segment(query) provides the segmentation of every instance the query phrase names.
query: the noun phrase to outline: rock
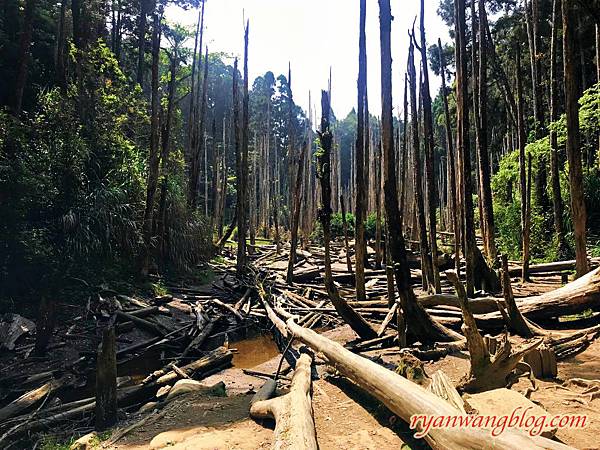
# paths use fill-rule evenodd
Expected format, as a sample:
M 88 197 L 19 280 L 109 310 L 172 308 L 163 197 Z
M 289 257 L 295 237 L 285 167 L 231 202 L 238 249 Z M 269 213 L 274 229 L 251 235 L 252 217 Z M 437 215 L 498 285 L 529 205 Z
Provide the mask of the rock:
M 71 444 L 68 450 L 88 450 L 93 449 L 98 447 L 100 440 L 96 432 L 91 432 L 81 437 Z
M 528 428 L 513 426 L 526 432 L 532 429 L 537 431 L 533 417 L 537 420 L 541 421 L 540 417 L 550 417 L 549 413 L 516 391 L 504 388 L 500 388 L 480 393 L 462 396 L 470 406 L 477 410 L 480 416 L 508 416 L 507 427 L 508 428 L 512 416 L 516 416 L 523 417 L 522 425 L 526 425 L 528 417 L 530 422 Z M 549 424 L 542 429 L 541 436 L 552 439 L 558 428 L 551 428 Z
M 166 400 L 169 401 L 173 398 L 180 395 L 192 392 L 203 392 L 208 395 L 221 396 L 225 396 L 225 383 L 220 382 L 212 386 L 206 386 L 195 380 L 189 379 L 181 379 L 176 382 L 167 395 Z

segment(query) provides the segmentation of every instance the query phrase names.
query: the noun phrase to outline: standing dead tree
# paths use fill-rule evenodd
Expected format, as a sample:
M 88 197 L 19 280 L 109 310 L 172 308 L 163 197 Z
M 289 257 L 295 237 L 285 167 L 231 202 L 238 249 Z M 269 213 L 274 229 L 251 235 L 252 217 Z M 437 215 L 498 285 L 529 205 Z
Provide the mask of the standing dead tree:
M 320 181 L 322 202 L 318 215 L 322 226 L 325 252 L 325 286 L 331 302 L 344 321 L 363 339 L 372 339 L 377 337 L 376 333 L 368 323 L 341 297 L 337 288 L 334 283 L 332 275 L 330 249 L 331 225 L 331 181 L 330 177 L 331 165 L 331 151 L 333 139 L 329 124 L 330 105 L 327 91 L 322 91 L 321 97 L 322 115 L 319 134 L 320 148 L 317 154 L 317 176 Z
M 583 276 L 589 269 L 587 258 L 586 241 L 586 211 L 582 181 L 582 167 L 579 128 L 578 88 L 576 78 L 577 62 L 575 61 L 576 37 L 575 0 L 562 0 L 563 42 L 563 57 L 565 100 L 567 135 L 566 150 L 569 166 L 569 180 L 571 203 L 571 213 L 574 230 L 577 277 Z
M 441 293 L 441 289 L 439 271 L 437 265 L 437 243 L 436 208 L 437 204 L 435 180 L 434 134 L 433 132 L 432 103 L 430 94 L 428 62 L 424 20 L 424 0 L 420 1 L 420 46 L 417 46 L 421 55 L 421 62 L 423 81 L 422 85 L 423 129 L 423 134 L 425 153 L 425 169 L 427 196 L 427 221 L 429 232 L 429 243 L 431 254 L 431 264 L 433 276 L 432 282 L 436 293 Z
M 472 184 L 470 146 L 469 108 L 468 104 L 469 98 L 468 94 L 466 38 L 465 0 L 456 0 L 454 4 L 455 8 L 455 29 L 456 43 L 455 48 L 456 70 L 456 98 L 457 120 L 457 149 L 460 171 L 460 197 L 464 252 L 466 263 L 466 287 L 467 295 L 473 296 L 475 286 L 475 257 L 477 252 L 474 224 L 472 193 Z
M 298 230 L 300 218 L 300 212 L 303 198 L 302 197 L 302 186 L 305 154 L 307 145 L 311 145 L 307 143 L 308 144 L 303 145 L 298 160 L 297 158 L 296 178 L 293 192 L 292 203 L 291 232 L 290 251 L 286 277 L 286 281 L 289 285 L 293 283 L 293 271 L 296 260 L 296 250 L 298 242 Z
M 418 225 L 421 262 L 423 285 L 423 289 L 431 292 L 435 291 L 433 270 L 429 245 L 426 227 L 422 175 L 422 162 L 420 153 L 419 124 L 417 108 L 416 81 L 416 74 L 414 60 L 414 46 L 411 34 L 409 49 L 408 64 L 407 70 L 410 90 L 410 101 L 412 130 L 411 134 L 412 142 L 412 151 L 414 159 L 413 170 L 414 199 L 416 206 L 416 213 Z
M 364 134 L 368 128 L 369 116 L 366 104 L 367 98 L 367 71 L 366 38 L 365 26 L 366 22 L 366 0 L 360 0 L 359 47 L 359 69 L 357 86 L 358 90 L 357 128 L 355 154 L 355 187 L 356 191 L 355 210 L 355 275 L 356 297 L 357 301 L 366 301 L 365 280 L 366 240 L 365 231 L 366 207 L 366 189 L 364 172 L 365 166 L 365 144 L 368 138 Z
M 246 241 L 248 212 L 247 207 L 248 197 L 247 193 L 248 179 L 248 138 L 249 116 L 248 71 L 248 46 L 249 22 L 246 23 L 244 38 L 244 81 L 242 105 L 242 121 L 239 133 L 240 137 L 236 141 L 236 150 L 237 174 L 236 180 L 237 184 L 237 224 L 238 228 L 237 235 L 237 271 L 239 275 L 245 270 L 246 260 Z
M 565 259 L 568 253 L 568 249 L 565 237 L 563 222 L 563 201 L 560 188 L 559 157 L 558 140 L 556 130 L 550 127 L 550 134 L 551 158 L 550 160 L 551 170 L 552 197 L 554 218 L 554 224 L 560 259 Z M 552 24 L 551 39 L 550 62 L 550 119 L 553 123 L 558 120 L 558 103 L 557 98 L 558 94 L 557 71 L 558 34 L 557 29 L 559 25 L 560 17 L 560 0 L 553 0 L 552 7 Z
M 530 231 L 528 224 L 529 222 L 527 214 L 529 201 L 526 170 L 526 154 L 525 150 L 526 142 L 526 132 L 525 128 L 523 92 L 520 62 L 521 61 L 520 52 L 520 47 L 517 45 L 516 56 L 516 69 L 517 97 L 517 113 L 518 135 L 520 178 L 521 204 L 521 220 L 522 242 L 522 277 L 523 281 L 528 281 Z
M 398 312 L 398 320 L 404 322 L 408 325 L 408 332 L 415 338 L 423 342 L 450 341 L 460 339 L 460 335 L 447 329 L 433 319 L 417 301 L 411 285 L 410 271 L 407 258 L 402 226 L 402 216 L 398 204 L 396 166 L 394 147 L 392 105 L 391 13 L 389 0 L 380 0 L 381 80 L 382 104 L 382 143 L 384 162 L 384 189 L 386 217 L 395 219 L 386 221 L 388 233 L 389 250 L 401 306 L 403 313 Z M 399 323 L 399 334 L 404 331 L 404 323 Z
M 449 185 L 450 203 L 452 226 L 454 234 L 454 247 L 455 267 L 458 275 L 460 272 L 460 227 L 456 186 L 457 188 L 456 175 L 456 160 L 453 142 L 453 138 L 451 128 L 451 120 L 449 110 L 446 88 L 446 69 L 443 51 L 440 38 L 438 41 L 438 50 L 441 68 L 442 98 L 443 99 L 445 123 L 447 154 L 447 162 L 449 169 L 449 177 L 448 181 Z

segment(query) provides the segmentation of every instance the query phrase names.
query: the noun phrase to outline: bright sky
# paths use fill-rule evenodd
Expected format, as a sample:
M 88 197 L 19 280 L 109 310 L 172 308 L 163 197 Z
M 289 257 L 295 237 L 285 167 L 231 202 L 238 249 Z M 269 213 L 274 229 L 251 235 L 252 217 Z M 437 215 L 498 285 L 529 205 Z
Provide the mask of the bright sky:
M 289 60 L 292 68 L 292 87 L 295 101 L 307 111 L 310 90 L 313 105 L 320 105 L 320 90 L 327 88 L 330 65 L 332 69 L 332 106 L 337 118 L 343 118 L 356 104 L 357 99 L 359 0 L 207 0 L 205 14 L 205 40 L 210 52 L 221 51 L 241 57 L 243 53 L 243 30 L 244 16 L 250 20 L 249 55 L 249 72 L 251 81 L 270 70 L 276 75 L 287 74 Z M 392 26 L 393 84 L 393 102 L 397 115 L 402 101 L 403 79 L 406 66 L 408 39 L 407 30 L 419 12 L 419 0 L 391 0 L 394 18 Z M 369 106 L 371 113 L 380 116 L 380 64 L 378 0 L 367 0 L 367 51 Z M 449 40 L 448 29 L 436 13 L 439 0 L 425 0 L 425 25 L 428 45 L 435 43 L 439 36 L 444 42 Z M 167 19 L 193 28 L 197 18 L 197 11 L 187 11 L 171 6 L 167 12 Z M 440 83 L 439 78 L 429 71 L 433 96 Z

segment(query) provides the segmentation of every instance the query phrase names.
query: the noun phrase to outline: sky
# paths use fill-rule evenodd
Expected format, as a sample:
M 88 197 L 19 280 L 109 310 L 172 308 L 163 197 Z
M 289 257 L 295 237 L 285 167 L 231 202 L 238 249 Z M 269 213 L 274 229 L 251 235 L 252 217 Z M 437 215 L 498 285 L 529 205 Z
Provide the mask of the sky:
M 205 41 L 210 52 L 224 52 L 241 58 L 243 54 L 243 31 L 244 17 L 250 21 L 249 49 L 249 64 L 250 86 L 254 78 L 270 70 L 277 76 L 287 74 L 289 61 L 292 71 L 292 87 L 295 102 L 308 111 L 310 91 L 313 107 L 320 104 L 320 90 L 327 89 L 330 67 L 332 72 L 332 106 L 337 118 L 344 118 L 356 105 L 357 99 L 359 0 L 207 0 L 205 8 Z M 404 75 L 408 50 L 408 30 L 419 13 L 419 0 L 391 0 L 393 20 L 392 24 L 393 94 L 394 113 L 398 114 L 401 108 Z M 380 115 L 381 110 L 380 89 L 380 60 L 378 0 L 367 0 L 366 30 L 369 106 L 371 114 Z M 448 29 L 436 12 L 440 0 L 425 0 L 425 21 L 427 46 L 437 42 L 438 36 L 444 43 L 449 41 Z M 197 19 L 197 11 L 170 7 L 166 15 L 168 20 L 193 28 Z M 441 80 L 430 71 L 432 98 L 439 87 Z

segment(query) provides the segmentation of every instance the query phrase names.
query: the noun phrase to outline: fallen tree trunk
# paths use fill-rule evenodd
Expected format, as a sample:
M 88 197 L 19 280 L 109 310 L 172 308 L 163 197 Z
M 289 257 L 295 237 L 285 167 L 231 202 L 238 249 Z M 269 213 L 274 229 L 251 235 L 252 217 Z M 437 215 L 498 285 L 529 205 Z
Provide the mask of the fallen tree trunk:
M 600 310 L 600 267 L 580 278 L 557 289 L 538 296 L 527 297 L 516 303 L 519 309 L 525 317 L 533 320 L 577 314 L 589 309 L 596 310 Z M 482 315 L 479 317 L 482 321 L 491 320 L 503 320 L 499 312 L 495 312 Z
M 275 433 L 275 441 L 272 448 L 280 450 L 289 449 L 299 449 L 314 450 L 318 449 L 311 400 L 311 371 L 312 357 L 304 348 L 296 365 L 289 393 L 283 396 L 272 399 L 263 398 L 272 395 L 275 383 L 271 380 L 267 381 L 265 388 L 257 393 L 257 401 L 253 400 L 250 410 L 250 415 L 256 419 L 272 418 L 276 420 Z
M 16 399 L 6 406 L 0 409 L 0 423 L 7 419 L 14 416 L 38 402 L 50 394 L 64 384 L 64 381 L 60 380 L 52 380 L 37 388 L 26 393 Z
M 383 403 L 403 420 L 410 423 L 412 416 L 465 416 L 461 412 L 446 401 L 418 385 L 372 361 L 352 353 L 338 343 L 296 324 L 293 319 L 289 319 L 286 324 L 290 332 L 298 339 L 322 355 L 342 374 Z M 572 447 L 540 437 L 532 437 L 515 429 L 508 429 L 497 437 L 492 436 L 489 429 L 469 427 L 465 428 L 453 427 L 431 429 L 424 439 L 435 449 L 472 449 L 493 448 L 498 450 L 505 449 L 568 449 Z

